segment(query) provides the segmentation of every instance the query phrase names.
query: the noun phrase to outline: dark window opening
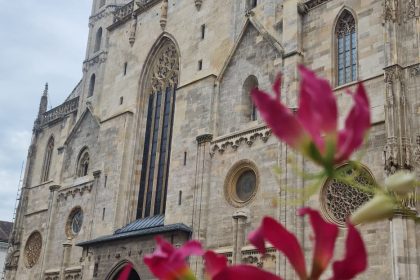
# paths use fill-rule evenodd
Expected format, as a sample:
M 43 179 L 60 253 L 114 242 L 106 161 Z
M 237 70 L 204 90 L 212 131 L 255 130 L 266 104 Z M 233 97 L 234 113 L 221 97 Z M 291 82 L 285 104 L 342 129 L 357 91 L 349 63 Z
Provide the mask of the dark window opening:
M 198 70 L 201 71 L 203 67 L 203 62 L 204 61 L 200 60 L 198 62 Z
M 204 24 L 202 25 L 201 26 L 201 39 L 204 39 L 205 37 L 206 25 Z
M 124 77 L 127 73 L 127 70 L 128 64 L 126 61 L 124 64 L 124 72 L 123 70 Z
M 182 191 L 179 191 L 178 204 L 179 205 L 183 204 L 182 203 Z
M 95 88 L 95 82 L 96 78 L 95 74 L 92 74 L 91 78 L 90 79 L 89 87 L 88 92 L 88 97 L 89 97 L 93 96 Z

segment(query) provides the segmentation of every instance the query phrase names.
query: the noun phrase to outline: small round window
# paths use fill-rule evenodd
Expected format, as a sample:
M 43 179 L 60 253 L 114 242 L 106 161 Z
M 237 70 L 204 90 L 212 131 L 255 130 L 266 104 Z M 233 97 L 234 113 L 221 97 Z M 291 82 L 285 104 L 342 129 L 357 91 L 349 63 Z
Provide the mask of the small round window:
M 240 175 L 236 183 L 236 194 L 238 199 L 242 201 L 247 201 L 252 198 L 253 194 L 255 193 L 256 187 L 256 177 L 255 173 L 251 170 L 247 170 Z
M 245 160 L 241 161 L 234 165 L 228 173 L 225 182 L 225 194 L 227 201 L 231 204 L 236 207 L 241 207 L 245 205 L 251 201 L 255 196 L 257 192 L 258 186 L 258 178 L 256 166 L 251 161 Z
M 77 207 L 72 210 L 72 211 L 69 216 L 67 223 L 66 231 L 68 236 L 72 238 L 73 237 L 79 234 L 82 228 L 83 220 L 83 212 L 81 208 Z

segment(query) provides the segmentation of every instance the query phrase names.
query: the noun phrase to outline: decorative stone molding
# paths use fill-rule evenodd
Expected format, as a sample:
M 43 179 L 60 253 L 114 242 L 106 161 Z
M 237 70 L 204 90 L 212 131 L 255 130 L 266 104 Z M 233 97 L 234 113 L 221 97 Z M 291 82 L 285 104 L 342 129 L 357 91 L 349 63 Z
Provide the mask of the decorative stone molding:
M 307 4 L 302 2 L 299 2 L 297 5 L 297 10 L 299 14 L 303 16 L 304 15 L 305 15 L 309 12 L 309 8 Z
M 79 97 L 70 100 L 63 103 L 63 104 L 52 109 L 43 114 L 41 121 L 41 126 L 44 126 L 54 122 L 60 120 L 64 117 L 78 110 L 79 101 Z
M 217 150 L 221 155 L 229 146 L 235 151 L 244 143 L 250 146 L 258 139 L 261 139 L 264 143 L 268 141 L 272 133 L 270 129 L 265 126 L 241 132 L 221 138 L 211 142 L 212 146 L 210 154 L 213 157 Z
M 131 16 L 134 10 L 134 1 L 131 1 L 125 5 L 118 8 L 113 12 L 114 16 L 114 17 L 113 21 L 116 22 L 124 20 L 126 17 Z M 136 5 L 138 5 L 137 3 L 142 1 L 138 1 L 137 0 Z
M 414 65 L 409 68 L 409 72 L 411 77 L 419 76 L 420 74 L 420 64 L 415 64 L 417 65 Z
M 315 8 L 331 0 L 309 0 L 304 3 L 306 6 L 308 10 L 314 9 Z
M 388 21 L 393 22 L 398 22 L 399 18 L 399 7 L 398 0 L 384 0 L 383 8 L 384 6 L 383 14 L 383 18 L 386 23 Z
M 415 18 L 419 18 L 419 7 L 416 7 L 416 0 L 407 0 L 402 2 L 405 2 L 404 13 L 404 22 L 406 22 Z
M 196 7 L 198 11 L 201 9 L 202 4 L 203 0 L 194 0 L 195 4 Z
M 130 29 L 129 38 L 129 42 L 132 47 L 134 43 L 136 38 L 137 24 L 137 16 L 133 15 L 132 18 L 132 23 Z
M 163 0 L 162 3 L 161 10 L 160 25 L 163 31 L 164 30 L 165 30 L 167 22 L 168 12 L 168 0 Z
M 391 84 L 401 79 L 402 75 L 403 68 L 401 66 L 397 65 L 393 65 L 384 69 L 385 71 L 384 75 L 384 79 L 387 84 Z
M 104 51 L 101 51 L 101 52 L 97 54 L 93 57 L 83 62 L 83 72 L 87 72 L 89 68 L 97 64 L 101 64 L 105 62 L 106 62 L 107 58 L 108 52 Z
M 65 189 L 60 191 L 57 197 L 57 201 L 62 201 L 66 200 L 70 197 L 74 198 L 77 194 L 80 194 L 80 196 L 83 196 L 86 192 L 90 193 L 92 191 L 93 185 L 93 181 L 89 181 L 89 182 L 76 186 Z
M 5 269 L 8 270 L 17 270 L 18 265 L 20 256 L 20 250 L 18 249 L 14 250 L 7 256 L 7 257 L 5 265 Z
M 248 249 L 242 250 L 242 263 L 247 264 L 254 265 L 260 268 L 264 268 L 265 269 L 270 270 L 270 267 L 275 273 L 276 257 L 276 249 L 272 248 L 268 248 L 267 250 L 266 248 L 266 254 L 262 255 L 255 249 Z
M 158 3 L 162 1 L 163 0 L 136 0 L 128 3 L 115 9 L 114 13 L 113 11 L 114 16 L 113 21 L 114 23 L 107 29 L 113 29 L 114 27 L 119 25 L 129 20 L 132 16 L 136 16 L 140 14 L 149 9 Z
M 59 280 L 60 278 L 60 271 L 58 270 L 48 270 L 50 271 L 45 271 L 44 276 L 44 280 Z
M 80 267 L 73 267 L 69 268 L 66 268 L 64 274 L 65 274 L 64 279 L 67 280 L 81 280 L 82 278 L 82 268 Z
M 213 135 L 211 134 L 204 134 L 197 136 L 196 139 L 198 145 L 200 145 L 206 143 L 211 142 L 213 138 Z
M 116 8 L 118 8 L 118 6 L 114 5 L 109 5 L 104 9 L 100 11 L 100 12 L 96 14 L 91 16 L 89 19 L 89 27 L 93 27 L 97 21 L 98 21 L 103 18 L 107 17 L 113 14 Z

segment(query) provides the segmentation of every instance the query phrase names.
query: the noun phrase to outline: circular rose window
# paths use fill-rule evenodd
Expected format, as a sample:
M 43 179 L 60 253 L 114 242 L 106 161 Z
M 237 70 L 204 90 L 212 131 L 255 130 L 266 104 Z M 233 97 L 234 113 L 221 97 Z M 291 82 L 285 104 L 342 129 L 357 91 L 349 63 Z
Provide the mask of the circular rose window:
M 369 200 L 373 196 L 368 192 L 361 191 L 361 189 L 351 185 L 350 182 L 354 182 L 354 185 L 366 188 L 372 188 L 375 182 L 373 176 L 367 168 L 361 167 L 356 169 L 348 164 L 345 164 L 337 169 L 339 176 L 345 179 L 345 181 L 335 178 L 331 178 L 327 179 L 321 190 L 321 204 L 324 214 L 328 220 L 342 226 L 344 226 L 348 217 L 358 208 Z
M 39 259 L 41 253 L 42 245 L 42 238 L 41 234 L 37 231 L 34 231 L 29 237 L 27 241 L 25 246 L 24 253 L 26 265 L 29 269 L 36 265 Z
M 251 201 L 255 196 L 257 192 L 258 186 L 258 179 L 256 166 L 252 162 L 247 160 L 243 160 L 234 165 L 228 173 L 225 182 L 225 194 L 227 201 L 231 204 L 236 207 L 241 207 L 245 205 Z

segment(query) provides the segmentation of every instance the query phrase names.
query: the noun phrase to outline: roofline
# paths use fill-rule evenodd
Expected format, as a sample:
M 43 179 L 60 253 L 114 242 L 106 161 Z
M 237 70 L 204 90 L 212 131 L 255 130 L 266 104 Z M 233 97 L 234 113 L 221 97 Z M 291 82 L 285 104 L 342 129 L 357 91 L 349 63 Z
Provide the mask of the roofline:
M 130 232 L 100 237 L 95 239 L 82 242 L 76 244 L 76 246 L 85 247 L 91 245 L 98 244 L 106 242 L 111 242 L 126 239 L 138 237 L 147 236 L 171 232 L 184 232 L 190 235 L 192 233 L 192 229 L 184 224 L 177 224 L 167 225 L 159 227 L 152 228 L 139 230 Z

